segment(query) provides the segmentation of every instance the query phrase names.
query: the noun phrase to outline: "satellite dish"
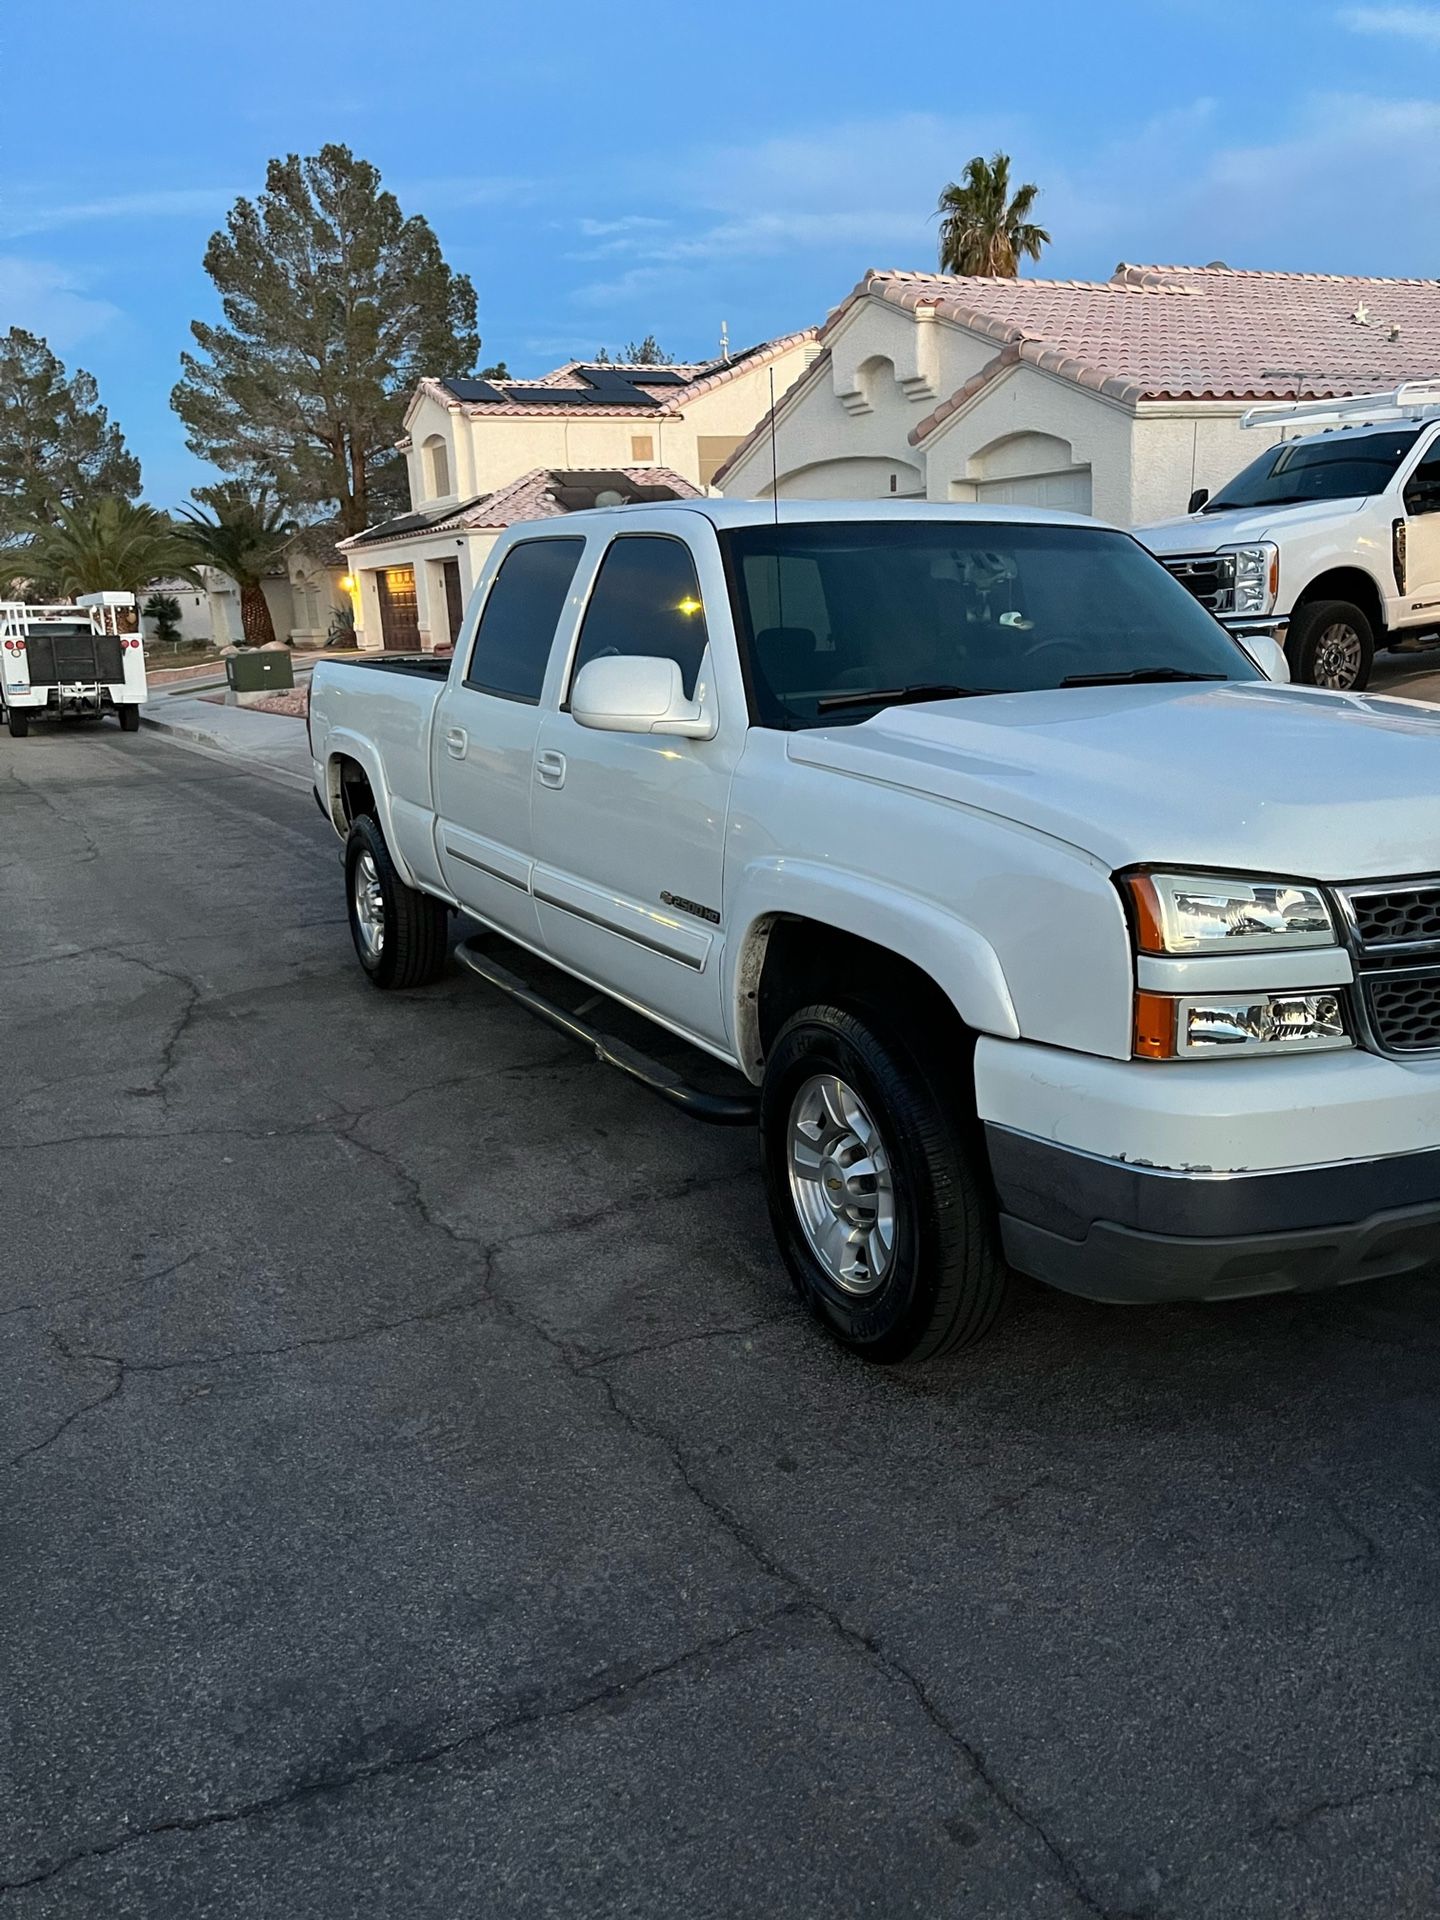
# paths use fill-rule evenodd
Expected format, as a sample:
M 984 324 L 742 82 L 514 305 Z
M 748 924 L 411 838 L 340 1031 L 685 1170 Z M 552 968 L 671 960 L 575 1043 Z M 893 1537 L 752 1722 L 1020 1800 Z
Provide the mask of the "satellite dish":
M 604 489 L 597 492 L 595 499 L 596 507 L 615 507 L 626 503 L 624 494 L 614 489 Z

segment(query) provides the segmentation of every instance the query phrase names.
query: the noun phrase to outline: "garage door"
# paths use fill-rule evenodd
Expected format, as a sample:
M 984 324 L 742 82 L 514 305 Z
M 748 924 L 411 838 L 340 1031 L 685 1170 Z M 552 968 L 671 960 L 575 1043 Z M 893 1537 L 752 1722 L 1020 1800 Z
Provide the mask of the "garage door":
M 976 491 L 977 502 L 996 505 L 1040 507 L 1089 514 L 1091 510 L 1091 470 L 1087 467 L 1056 473 L 1032 475 L 978 483 Z

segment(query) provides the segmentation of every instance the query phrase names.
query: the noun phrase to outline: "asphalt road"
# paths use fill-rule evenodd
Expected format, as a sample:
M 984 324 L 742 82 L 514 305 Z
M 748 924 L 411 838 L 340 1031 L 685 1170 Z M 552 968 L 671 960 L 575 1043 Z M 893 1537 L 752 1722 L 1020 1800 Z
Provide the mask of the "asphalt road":
M 767 1238 L 750 1139 L 678 1117 L 461 974 L 423 995 L 376 995 L 351 960 L 334 842 L 306 797 L 152 739 L 102 731 L 0 739 L 0 1342 L 0 1915 L 6 1920 L 516 1916 L 1164 1916 L 1219 1920 L 1440 1912 L 1440 1283 L 1427 1279 L 1225 1308 L 1107 1311 L 1032 1290 L 997 1338 L 939 1371 L 888 1374 L 847 1359 L 798 1316 Z

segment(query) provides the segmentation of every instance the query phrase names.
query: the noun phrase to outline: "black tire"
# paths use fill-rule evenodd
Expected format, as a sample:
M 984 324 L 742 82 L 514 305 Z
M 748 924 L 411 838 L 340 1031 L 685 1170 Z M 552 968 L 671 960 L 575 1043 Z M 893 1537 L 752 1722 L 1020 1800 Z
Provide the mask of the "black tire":
M 1371 620 L 1357 605 L 1339 600 L 1319 600 L 1299 606 L 1289 622 L 1285 648 L 1294 681 L 1344 691 L 1360 691 L 1368 684 L 1374 660 L 1375 640 Z
M 956 1079 L 945 1071 L 957 1050 L 938 1047 L 876 1011 L 821 1004 L 802 1009 L 786 1022 L 769 1053 L 761 1095 L 762 1154 L 769 1207 L 778 1245 L 801 1297 L 834 1338 L 863 1358 L 884 1363 L 933 1359 L 979 1340 L 991 1328 L 1005 1300 L 1010 1275 L 999 1252 L 992 1197 L 976 1125 L 954 1111 Z M 888 1262 L 865 1293 L 848 1289 L 833 1276 L 811 1245 L 792 1187 L 790 1161 L 792 1118 L 804 1109 L 806 1090 L 832 1074 L 858 1095 L 886 1147 L 893 1193 L 893 1243 Z
M 17 708 L 12 707 L 7 709 L 7 722 L 9 733 L 16 738 L 24 738 L 28 734 L 29 724 L 29 714 Z
M 366 814 L 353 820 L 347 842 L 345 867 L 349 924 L 359 963 L 374 986 L 384 989 L 408 989 L 430 984 L 444 972 L 448 955 L 448 909 L 441 902 L 408 886 L 398 874 L 377 822 Z M 359 906 L 357 872 L 368 857 L 378 895 L 380 945 L 368 937 Z
M 135 732 L 139 730 L 140 722 L 140 710 L 138 705 L 126 704 L 117 708 L 117 715 L 121 730 L 127 732 Z

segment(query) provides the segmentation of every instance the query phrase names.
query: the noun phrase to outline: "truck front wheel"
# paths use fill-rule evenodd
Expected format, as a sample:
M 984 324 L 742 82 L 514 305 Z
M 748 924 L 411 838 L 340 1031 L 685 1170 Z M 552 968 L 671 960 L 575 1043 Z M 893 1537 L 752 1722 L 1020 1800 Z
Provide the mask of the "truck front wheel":
M 448 945 L 448 911 L 442 903 L 408 886 L 397 872 L 377 822 L 366 814 L 353 820 L 345 849 L 348 916 L 354 946 L 361 965 L 373 985 L 383 989 L 420 987 L 436 980 L 445 968 Z
M 1009 1277 L 999 1251 L 988 1182 L 979 1151 L 954 1113 L 955 1086 L 942 1069 L 942 1050 L 870 1011 L 815 1004 L 790 1017 L 771 1048 L 761 1095 L 762 1152 L 769 1207 L 779 1247 L 803 1301 L 840 1342 L 864 1358 L 882 1362 L 932 1359 L 978 1340 L 992 1326 L 1005 1297 Z
M 1359 691 L 1368 684 L 1374 657 L 1374 631 L 1366 614 L 1357 605 L 1337 600 L 1317 600 L 1297 608 L 1289 623 L 1285 646 L 1294 681 L 1340 691 Z
M 12 737 L 23 738 L 28 734 L 29 718 L 28 713 L 11 706 L 7 711 L 7 718 L 8 730 Z
M 117 716 L 121 730 L 129 732 L 138 731 L 140 724 L 140 710 L 137 705 L 125 704 L 117 708 Z

